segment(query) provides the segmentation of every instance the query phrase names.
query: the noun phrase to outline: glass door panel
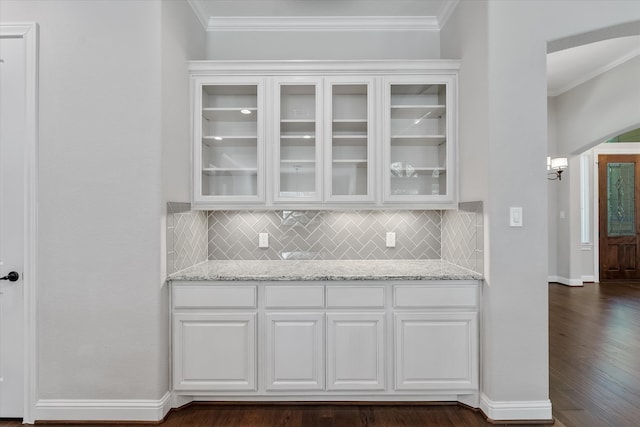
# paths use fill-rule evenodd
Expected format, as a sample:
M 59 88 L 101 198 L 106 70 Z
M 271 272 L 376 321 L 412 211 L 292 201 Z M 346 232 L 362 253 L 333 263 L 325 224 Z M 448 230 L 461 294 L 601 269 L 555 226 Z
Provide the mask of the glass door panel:
M 283 84 L 279 84 L 279 105 L 278 164 L 278 189 L 276 199 L 283 200 L 315 200 L 319 197 L 318 136 L 318 104 L 317 84 Z
M 329 170 L 331 188 L 329 197 L 335 200 L 356 201 L 371 194 L 369 179 L 370 147 L 369 128 L 370 124 L 369 115 L 369 84 L 335 83 L 331 85 L 331 115 L 330 138 L 331 150 Z
M 202 170 L 201 191 L 202 196 L 258 196 L 258 86 L 254 84 L 208 84 L 202 86 L 201 172 Z
M 388 187 L 389 195 L 401 199 L 405 196 L 438 196 L 447 194 L 447 147 L 446 104 L 446 84 L 424 84 L 409 83 L 405 84 L 390 84 L 390 103 L 387 117 L 389 126 L 388 171 L 385 175 L 389 177 Z
M 607 236 L 636 236 L 636 222 L 635 213 L 636 209 L 635 190 L 635 163 L 607 163 Z

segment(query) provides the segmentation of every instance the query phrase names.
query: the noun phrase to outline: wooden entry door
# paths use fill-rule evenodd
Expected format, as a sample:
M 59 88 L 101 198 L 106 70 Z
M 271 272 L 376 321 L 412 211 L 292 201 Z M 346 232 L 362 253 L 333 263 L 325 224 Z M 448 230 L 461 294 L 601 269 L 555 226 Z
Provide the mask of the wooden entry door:
M 599 250 L 600 280 L 640 280 L 640 155 L 600 155 L 598 159 L 599 183 Z

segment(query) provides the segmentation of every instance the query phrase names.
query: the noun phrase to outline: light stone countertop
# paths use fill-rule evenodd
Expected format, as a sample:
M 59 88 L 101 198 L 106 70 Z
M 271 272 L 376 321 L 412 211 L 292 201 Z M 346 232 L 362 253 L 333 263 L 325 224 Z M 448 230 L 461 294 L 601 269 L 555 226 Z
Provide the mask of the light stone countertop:
M 479 280 L 483 278 L 481 274 L 442 260 L 275 260 L 271 261 L 233 260 L 210 260 L 175 273 L 169 276 L 168 280 L 177 281 L 326 281 L 359 280 Z

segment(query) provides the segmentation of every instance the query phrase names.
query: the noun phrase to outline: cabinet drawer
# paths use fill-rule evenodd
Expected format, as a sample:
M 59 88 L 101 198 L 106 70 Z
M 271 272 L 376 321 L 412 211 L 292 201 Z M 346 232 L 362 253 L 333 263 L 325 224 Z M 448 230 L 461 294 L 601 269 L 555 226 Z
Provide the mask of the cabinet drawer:
M 431 286 L 410 286 L 396 285 L 394 288 L 394 306 L 400 308 L 442 308 L 446 307 L 475 308 L 477 305 L 477 290 L 475 286 L 461 286 L 453 285 Z
M 324 286 L 288 286 L 270 285 L 265 287 L 265 304 L 266 308 L 324 308 Z
M 183 286 L 175 287 L 173 293 L 173 304 L 174 308 L 256 308 L 256 286 L 240 285 L 217 286 L 207 285 L 189 285 Z
M 327 308 L 365 307 L 370 308 L 384 308 L 384 286 L 361 286 L 327 286 Z

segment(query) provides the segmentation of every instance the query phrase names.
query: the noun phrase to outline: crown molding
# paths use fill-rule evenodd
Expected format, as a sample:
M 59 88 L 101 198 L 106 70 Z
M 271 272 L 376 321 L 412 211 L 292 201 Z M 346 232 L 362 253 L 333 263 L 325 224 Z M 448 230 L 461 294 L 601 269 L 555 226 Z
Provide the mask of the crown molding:
M 431 16 L 252 16 L 227 16 L 225 17 L 209 17 L 206 29 L 211 32 L 216 31 L 439 31 L 438 18 Z
M 191 7 L 194 13 L 202 25 L 205 30 L 207 30 L 207 28 L 209 17 L 202 5 L 202 3 L 196 0 L 187 0 L 187 2 Z
M 436 15 L 438 27 L 441 29 L 444 27 L 458 5 L 461 0 L 445 0 L 441 5 Z
M 640 48 L 634 50 L 623 56 L 590 72 L 578 77 L 571 82 L 554 90 L 548 92 L 548 97 L 553 97 L 558 96 L 596 77 L 607 72 L 640 55 Z

